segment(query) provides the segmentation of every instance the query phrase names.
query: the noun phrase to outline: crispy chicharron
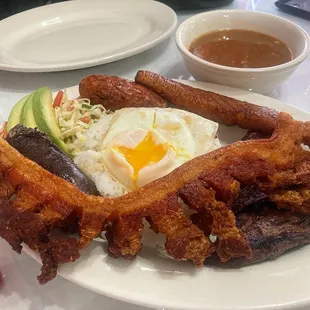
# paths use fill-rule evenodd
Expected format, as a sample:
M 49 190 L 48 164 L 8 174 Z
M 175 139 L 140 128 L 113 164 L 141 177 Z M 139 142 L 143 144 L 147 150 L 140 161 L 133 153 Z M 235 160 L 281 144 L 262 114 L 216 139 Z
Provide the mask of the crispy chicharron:
M 141 235 L 143 228 L 143 219 L 147 220 L 154 232 L 166 234 L 165 247 L 169 255 L 180 260 L 191 260 L 196 266 L 201 266 L 207 257 L 215 252 L 222 262 L 238 257 L 250 258 L 252 254 L 247 240 L 237 228 L 234 214 L 231 210 L 232 203 L 243 185 L 255 185 L 280 207 L 306 214 L 310 213 L 309 191 L 310 166 L 309 153 L 301 148 L 304 137 L 309 135 L 309 124 L 295 121 L 287 114 L 281 113 L 278 118 L 276 129 L 270 139 L 244 141 L 240 141 L 189 161 L 168 175 L 124 196 L 111 199 L 86 195 L 69 183 L 55 176 L 21 155 L 4 140 L 0 139 L 0 236 L 8 241 L 16 252 L 21 252 L 23 242 L 40 254 L 43 262 L 42 273 L 38 278 L 41 283 L 45 283 L 54 278 L 59 264 L 74 261 L 79 258 L 79 249 L 87 247 L 91 241 L 103 231 L 107 231 L 110 255 L 117 257 L 133 258 L 141 249 Z M 183 204 L 180 199 L 201 216 L 199 221 L 192 221 L 183 212 Z M 55 236 L 53 231 L 65 227 L 71 230 Z M 214 244 L 209 238 L 210 232 L 218 238 Z M 78 231 L 80 237 L 72 237 L 72 231 Z M 210 227 L 200 227 L 203 222 Z

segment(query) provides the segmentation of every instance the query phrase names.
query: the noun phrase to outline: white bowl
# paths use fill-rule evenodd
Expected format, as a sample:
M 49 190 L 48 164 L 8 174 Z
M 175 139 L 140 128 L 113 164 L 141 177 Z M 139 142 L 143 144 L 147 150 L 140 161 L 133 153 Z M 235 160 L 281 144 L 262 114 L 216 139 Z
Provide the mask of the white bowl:
M 176 42 L 178 47 L 181 52 L 186 65 L 189 71 L 193 76 L 197 80 L 230 86 L 249 90 L 261 93 L 267 93 L 273 89 L 276 85 L 281 83 L 287 79 L 295 70 L 300 63 L 306 59 L 310 49 L 310 37 L 301 27 L 285 19 L 270 14 L 254 11 L 232 10 L 217 10 L 203 13 L 193 16 L 182 23 L 179 27 L 176 33 Z M 261 32 L 270 35 L 279 39 L 289 47 L 293 54 L 293 60 L 283 64 L 275 66 L 262 68 L 238 68 L 219 65 L 203 60 L 189 52 L 189 47 L 193 40 L 206 33 L 225 29 L 243 29 Z

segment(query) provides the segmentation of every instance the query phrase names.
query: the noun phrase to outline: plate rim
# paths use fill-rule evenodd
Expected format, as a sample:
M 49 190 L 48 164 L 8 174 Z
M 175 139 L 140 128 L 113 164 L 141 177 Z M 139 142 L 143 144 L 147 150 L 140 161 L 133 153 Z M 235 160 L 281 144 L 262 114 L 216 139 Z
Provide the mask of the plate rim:
M 286 303 L 280 303 L 269 305 L 263 305 L 247 307 L 217 307 L 213 305 L 200 304 L 191 305 L 193 304 L 183 304 L 173 301 L 162 301 L 159 297 L 155 303 L 155 300 L 147 297 L 141 298 L 141 294 L 135 295 L 130 291 L 125 294 L 112 288 L 105 287 L 104 290 L 97 288 L 90 284 L 82 281 L 81 279 L 77 280 L 72 277 L 72 274 L 67 274 L 64 267 L 59 270 L 58 275 L 80 286 L 97 293 L 111 298 L 125 302 L 142 306 L 157 308 L 192 310 L 257 310 L 262 309 L 266 310 L 277 309 L 285 310 L 299 309 L 310 305 L 310 296 L 304 299 L 296 300 Z M 236 92 L 238 97 L 247 96 L 249 95 L 255 98 L 260 98 L 269 102 L 273 102 L 273 104 L 296 111 L 297 114 L 304 114 L 310 121 L 310 112 L 276 99 L 244 90 L 213 84 L 203 82 L 184 80 L 176 80 L 182 83 L 198 88 L 210 89 L 210 91 L 225 92 Z M 27 247 L 23 247 L 23 252 L 40 263 L 40 260 L 36 253 L 31 250 Z M 78 85 L 67 88 L 68 92 L 73 91 L 78 91 Z M 101 247 L 98 243 L 96 245 L 92 244 L 91 247 Z M 252 100 L 250 102 L 254 103 Z
M 171 14 L 171 18 L 169 27 L 154 39 L 149 41 L 148 42 L 124 52 L 118 52 L 114 55 L 93 58 L 92 60 L 85 60 L 80 62 L 76 62 L 68 65 L 63 64 L 43 65 L 33 65 L 27 66 L 10 64 L 3 62 L 0 57 L 0 70 L 12 72 L 27 72 L 31 73 L 50 72 L 58 72 L 88 68 L 105 64 L 128 58 L 148 50 L 158 45 L 170 37 L 177 27 L 178 19 L 176 12 L 166 4 L 153 0 L 147 0 L 155 6 L 161 7 L 161 9 L 166 10 L 167 13 Z M 18 18 L 18 16 L 23 16 L 27 14 L 31 11 L 52 10 L 51 7 L 63 7 L 68 3 L 64 2 L 59 3 L 55 3 L 30 9 L 8 17 L 1 21 L 0 22 L 0 28 L 7 21 Z M 70 1 L 74 5 L 78 5 L 78 2 L 84 2 L 81 0 Z M 145 3 L 146 0 L 133 0 L 133 2 L 140 3 L 138 2 Z M 112 2 L 117 2 L 121 3 L 127 0 L 115 0 Z M 101 0 L 103 7 L 106 0 Z M 154 10 L 150 10 L 150 12 L 156 11 L 155 8 Z

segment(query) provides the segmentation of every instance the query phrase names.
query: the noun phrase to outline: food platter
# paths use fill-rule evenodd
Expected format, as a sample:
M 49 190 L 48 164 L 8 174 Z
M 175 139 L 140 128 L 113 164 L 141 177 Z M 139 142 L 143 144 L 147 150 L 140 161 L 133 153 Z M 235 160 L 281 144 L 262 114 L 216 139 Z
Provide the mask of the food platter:
M 154 308 L 181 309 L 209 309 L 216 310 L 241 309 L 245 310 L 254 309 L 299 309 L 310 304 L 309 292 L 310 284 L 308 280 L 310 273 L 310 266 L 308 262 L 310 251 L 309 246 L 293 251 L 274 260 L 238 269 L 213 267 L 194 268 L 190 263 L 178 262 L 163 256 L 160 251 L 153 246 L 156 240 L 153 234 L 148 234 L 145 240 L 146 246 L 134 261 L 126 261 L 122 259 L 114 259 L 108 256 L 105 242 L 93 242 L 89 248 L 82 252 L 82 256 L 77 262 L 69 264 L 60 268 L 59 275 L 79 285 L 101 294 L 124 301 Z M 212 91 L 260 105 L 265 106 L 290 113 L 297 120 L 306 121 L 310 119 L 309 113 L 279 101 L 260 95 L 241 90 L 203 83 L 187 81 L 181 81 L 192 86 Z M 245 131 L 232 127 L 227 127 L 220 125 L 219 138 L 223 144 L 234 142 L 243 137 Z M 73 87 L 67 90 L 70 97 L 78 97 L 78 87 Z M 40 258 L 25 246 L 24 252 L 40 262 Z
M 122 59 L 140 53 L 153 47 L 169 37 L 177 25 L 177 18 L 175 12 L 167 6 L 159 2 L 153 1 L 135 0 L 131 1 L 121 0 L 112 1 L 106 0 L 94 0 L 91 5 L 84 1 L 71 1 L 44 6 L 21 13 L 0 21 L 0 34 L 2 39 L 0 45 L 0 69 L 9 71 L 32 72 L 61 71 L 89 67 Z

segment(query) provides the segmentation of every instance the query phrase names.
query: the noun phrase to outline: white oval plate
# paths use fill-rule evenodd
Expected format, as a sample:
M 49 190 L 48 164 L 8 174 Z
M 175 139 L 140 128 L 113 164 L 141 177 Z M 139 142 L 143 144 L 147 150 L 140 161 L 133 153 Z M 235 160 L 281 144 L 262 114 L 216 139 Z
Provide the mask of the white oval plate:
M 93 242 L 90 247 L 83 252 L 81 258 L 76 262 L 62 266 L 59 271 L 59 275 L 81 286 L 101 294 L 124 301 L 160 309 L 207 310 L 301 309 L 301 307 L 310 306 L 310 247 L 306 246 L 284 255 L 278 259 L 238 269 L 225 269 L 210 267 L 197 269 L 190 263 L 176 261 L 162 256 L 159 251 L 152 246 L 156 240 L 148 238 L 146 246 L 135 260 L 129 262 L 123 259 L 114 259 L 109 257 L 106 250 L 106 244 L 101 242 Z M 187 81 L 180 81 L 193 86 L 221 93 L 225 95 L 290 113 L 295 118 L 303 121 L 310 120 L 310 113 L 271 98 L 245 91 L 206 83 Z M 245 132 L 235 127 L 220 126 L 219 138 L 222 142 L 227 143 L 241 138 Z M 79 96 L 78 87 L 73 87 L 67 90 L 70 97 Z M 40 260 L 36 254 L 27 248 L 23 250 L 39 262 Z
M 159 2 L 148 0 L 77 0 L 49 5 L 29 10 L 0 21 L 0 69 L 9 71 L 34 72 L 61 71 L 89 67 L 122 59 L 139 53 L 153 47 L 169 37 L 176 27 L 177 19 L 175 12 L 167 6 Z

